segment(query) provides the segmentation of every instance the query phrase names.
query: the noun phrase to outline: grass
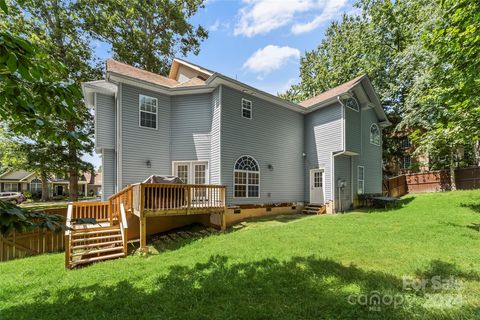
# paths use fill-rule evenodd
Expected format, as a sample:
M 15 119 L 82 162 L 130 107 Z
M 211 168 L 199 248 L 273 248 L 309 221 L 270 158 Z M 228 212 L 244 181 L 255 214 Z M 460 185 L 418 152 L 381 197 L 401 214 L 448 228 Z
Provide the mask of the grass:
M 133 319 L 151 318 L 156 319 L 346 319 L 467 319 L 480 318 L 480 232 L 467 226 L 480 222 L 480 190 L 406 196 L 403 200 L 403 207 L 387 211 L 357 212 L 327 216 L 311 216 L 295 219 L 282 218 L 245 223 L 225 234 L 212 235 L 159 251 L 152 247 L 152 254 L 146 256 L 134 255 L 124 259 L 100 263 L 70 271 L 63 269 L 63 254 L 52 254 L 12 261 L 0 264 L 0 319 L 103 319 L 110 318 Z M 403 287 L 403 278 L 430 280 L 422 290 L 409 290 Z M 457 286 L 447 286 L 449 279 L 457 280 Z M 384 300 L 375 305 L 375 296 Z M 444 284 L 441 290 L 434 286 L 439 283 Z
M 37 201 L 28 200 L 28 201 L 23 203 L 19 205 L 20 207 L 29 209 L 37 211 L 37 210 L 54 209 L 63 208 L 67 208 L 68 206 L 69 201 L 68 200 L 46 201 L 48 202 Z M 81 197 L 80 196 L 79 201 L 95 201 L 97 197 Z

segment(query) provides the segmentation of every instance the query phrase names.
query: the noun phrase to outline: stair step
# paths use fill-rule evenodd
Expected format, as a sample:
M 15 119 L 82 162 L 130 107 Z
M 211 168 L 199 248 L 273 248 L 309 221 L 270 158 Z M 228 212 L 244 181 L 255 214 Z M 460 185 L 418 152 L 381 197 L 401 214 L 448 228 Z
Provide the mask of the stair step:
M 82 245 L 72 246 L 72 250 L 79 249 L 89 248 L 100 247 L 104 247 L 110 245 L 118 244 L 122 244 L 124 242 L 121 240 L 114 240 L 116 241 L 102 242 Z
M 73 239 L 71 243 L 87 242 L 99 240 L 109 239 L 113 238 L 117 238 L 121 237 L 121 236 L 120 232 L 119 234 L 109 235 L 105 236 L 91 237 L 77 239 Z
M 92 250 L 79 252 L 75 253 L 72 254 L 72 257 L 79 256 L 95 254 L 99 253 L 103 253 L 121 250 L 123 251 L 124 250 L 123 246 L 115 246 L 117 247 L 112 247 L 100 249 L 96 249 Z
M 71 267 L 82 264 L 90 263 L 92 262 L 110 259 L 117 258 L 125 256 L 123 252 L 122 253 L 118 253 L 107 255 L 96 257 L 89 258 L 76 260 L 77 261 L 72 261 L 70 264 Z
M 309 204 L 305 207 L 320 208 L 324 206 L 320 204 Z
M 303 210 L 302 212 L 305 214 L 318 214 L 318 210 Z
M 81 236 L 94 234 L 107 233 L 120 232 L 120 230 L 117 226 L 116 228 L 108 229 L 93 230 L 85 231 L 80 231 L 82 232 L 76 231 L 72 232 L 72 236 Z

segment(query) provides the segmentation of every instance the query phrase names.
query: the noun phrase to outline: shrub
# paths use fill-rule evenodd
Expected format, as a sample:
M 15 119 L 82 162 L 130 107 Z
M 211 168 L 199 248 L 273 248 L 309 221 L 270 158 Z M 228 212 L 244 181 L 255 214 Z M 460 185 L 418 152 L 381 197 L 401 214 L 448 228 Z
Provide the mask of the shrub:
M 23 194 L 26 199 L 30 199 L 33 198 L 33 194 L 29 191 L 23 191 Z

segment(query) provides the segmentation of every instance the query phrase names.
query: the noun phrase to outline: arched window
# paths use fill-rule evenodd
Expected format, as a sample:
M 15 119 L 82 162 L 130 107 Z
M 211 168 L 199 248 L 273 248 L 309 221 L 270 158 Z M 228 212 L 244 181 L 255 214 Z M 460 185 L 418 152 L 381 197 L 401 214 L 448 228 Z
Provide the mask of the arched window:
M 381 140 L 380 135 L 380 131 L 378 125 L 374 123 L 374 124 L 371 125 L 370 130 L 370 143 L 375 145 L 380 146 L 380 142 Z
M 345 102 L 345 105 L 349 108 L 358 112 L 360 108 L 359 107 L 357 100 L 355 98 L 351 97 L 352 98 L 348 98 Z
M 42 188 L 42 182 L 37 177 L 30 182 L 30 192 L 33 194 L 41 192 Z
M 259 176 L 260 172 L 258 163 L 253 157 L 247 156 L 242 156 L 235 161 L 234 172 L 234 197 L 241 197 L 250 198 L 259 197 L 259 191 L 260 183 Z

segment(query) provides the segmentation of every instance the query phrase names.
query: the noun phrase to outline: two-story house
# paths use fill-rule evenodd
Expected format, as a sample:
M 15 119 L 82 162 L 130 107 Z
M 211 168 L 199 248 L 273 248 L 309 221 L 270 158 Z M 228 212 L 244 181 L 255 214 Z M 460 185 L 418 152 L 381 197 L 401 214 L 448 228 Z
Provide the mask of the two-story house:
M 141 181 L 151 175 L 176 175 L 186 183 L 205 184 L 219 184 L 227 186 L 227 205 L 243 208 L 265 205 L 300 207 L 305 203 L 325 204 L 329 212 L 350 209 L 359 194 L 382 192 L 382 146 L 381 131 L 389 122 L 368 77 L 364 75 L 298 104 L 290 102 L 220 74 L 179 59 L 174 59 L 168 78 L 109 59 L 106 64 L 106 79 L 84 83 L 83 90 L 86 104 L 95 110 L 95 141 L 97 153 L 101 154 L 102 166 L 103 197 L 106 198 L 127 185 Z

